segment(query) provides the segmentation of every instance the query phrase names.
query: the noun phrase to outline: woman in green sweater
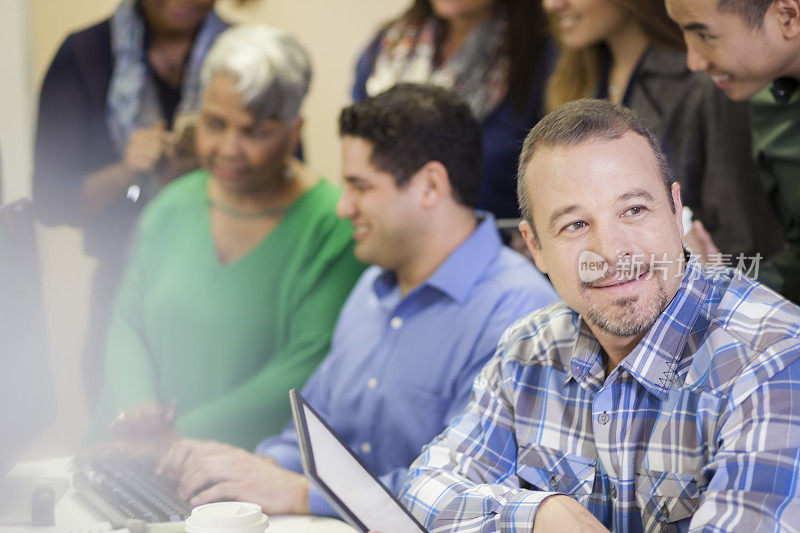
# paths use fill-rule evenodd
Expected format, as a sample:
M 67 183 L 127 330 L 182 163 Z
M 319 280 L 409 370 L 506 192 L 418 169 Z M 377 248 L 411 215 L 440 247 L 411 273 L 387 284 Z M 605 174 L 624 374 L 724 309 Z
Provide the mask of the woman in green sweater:
M 117 298 L 107 343 L 105 380 L 91 435 L 102 438 L 111 424 L 117 435 L 152 433 L 218 440 L 249 448 L 268 435 L 278 432 L 289 416 L 288 389 L 301 386 L 326 353 L 339 308 L 364 267 L 353 258 L 351 226 L 334 215 L 339 189 L 318 177 L 292 156 L 297 146 L 303 122 L 297 113 L 310 81 L 309 55 L 287 32 L 264 26 L 242 26 L 223 32 L 209 53 L 202 69 L 203 99 L 196 135 L 196 148 L 204 169 L 186 175 L 164 189 L 146 209 L 141 219 L 137 244 Z

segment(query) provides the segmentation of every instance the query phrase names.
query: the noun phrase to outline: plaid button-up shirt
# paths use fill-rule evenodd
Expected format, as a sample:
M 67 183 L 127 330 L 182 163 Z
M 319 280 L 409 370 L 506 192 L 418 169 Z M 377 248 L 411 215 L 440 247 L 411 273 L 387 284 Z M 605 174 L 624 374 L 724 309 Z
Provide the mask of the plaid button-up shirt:
M 690 260 L 678 293 L 631 353 L 606 377 L 603 350 L 583 320 L 563 303 L 554 304 L 519 321 L 506 331 L 496 354 L 476 379 L 469 408 L 427 447 L 412 466 L 401 499 L 431 531 L 530 532 L 539 503 L 554 493 L 571 495 L 612 531 L 800 531 L 800 309 L 764 287 L 728 269 L 709 271 Z

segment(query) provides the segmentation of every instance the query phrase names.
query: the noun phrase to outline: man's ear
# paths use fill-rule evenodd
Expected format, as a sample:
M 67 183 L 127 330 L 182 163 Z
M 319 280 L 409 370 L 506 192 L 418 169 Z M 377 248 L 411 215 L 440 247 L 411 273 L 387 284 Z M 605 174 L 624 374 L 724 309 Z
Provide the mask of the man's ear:
M 445 198 L 451 196 L 451 187 L 449 179 L 449 173 L 443 164 L 438 161 L 429 161 L 419 169 L 411 179 L 415 187 L 417 187 L 420 195 L 421 206 L 425 209 L 430 209 L 436 206 Z
M 527 220 L 522 220 L 518 226 L 520 232 L 531 255 L 538 270 L 547 275 L 547 269 L 541 250 L 541 245 L 533 229 Z
M 781 33 L 786 40 L 792 40 L 800 37 L 800 0 L 775 0 L 768 12 L 768 16 L 773 9 L 777 14 Z

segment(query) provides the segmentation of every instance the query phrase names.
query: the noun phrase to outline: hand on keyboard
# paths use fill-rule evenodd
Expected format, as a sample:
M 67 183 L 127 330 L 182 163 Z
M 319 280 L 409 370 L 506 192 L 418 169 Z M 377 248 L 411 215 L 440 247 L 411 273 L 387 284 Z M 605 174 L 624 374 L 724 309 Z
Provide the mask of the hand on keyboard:
M 189 501 L 192 506 L 221 500 L 246 501 L 259 504 L 266 514 L 308 514 L 308 482 L 305 476 L 282 468 L 271 458 L 254 454 L 243 449 L 210 441 L 199 441 L 183 439 L 174 444 L 159 467 L 159 472 L 169 472 L 173 479 L 178 481 L 178 496 Z
M 224 454 L 237 449 L 236 447 L 228 444 L 215 441 L 183 438 L 174 442 L 162 459 L 156 471 L 160 475 L 165 474 L 171 479 L 176 482 L 180 481 L 187 463 L 192 458 Z

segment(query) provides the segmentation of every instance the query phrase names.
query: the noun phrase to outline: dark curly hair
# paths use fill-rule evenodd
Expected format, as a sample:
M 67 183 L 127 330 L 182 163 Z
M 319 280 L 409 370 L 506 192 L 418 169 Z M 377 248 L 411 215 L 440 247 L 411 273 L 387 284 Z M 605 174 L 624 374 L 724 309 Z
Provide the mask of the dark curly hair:
M 339 120 L 339 135 L 361 138 L 372 143 L 371 165 L 393 175 L 398 186 L 403 186 L 422 166 L 431 161 L 438 161 L 447 169 L 455 201 L 473 209 L 477 204 L 481 179 L 482 147 L 480 126 L 466 103 L 449 90 L 429 85 L 401 83 L 376 96 L 365 99 L 342 110 Z

